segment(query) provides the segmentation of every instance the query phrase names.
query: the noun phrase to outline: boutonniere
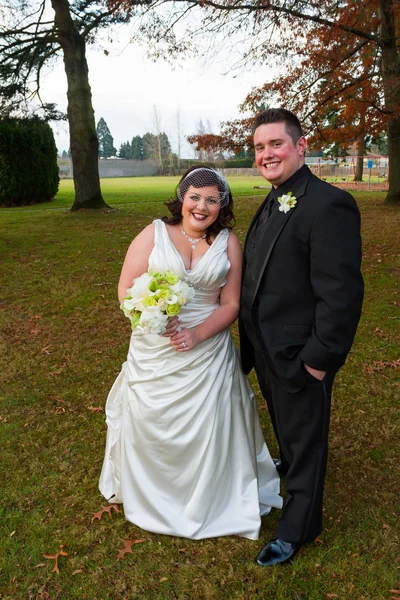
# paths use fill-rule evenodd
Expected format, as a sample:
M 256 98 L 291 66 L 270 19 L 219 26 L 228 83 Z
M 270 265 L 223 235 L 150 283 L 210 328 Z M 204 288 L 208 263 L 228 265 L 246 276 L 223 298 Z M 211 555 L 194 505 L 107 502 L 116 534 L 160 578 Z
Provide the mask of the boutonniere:
M 279 211 L 286 213 L 291 209 L 297 204 L 297 201 L 295 196 L 293 196 L 291 191 L 287 192 L 289 193 L 283 195 L 277 199 L 280 205 L 279 207 Z

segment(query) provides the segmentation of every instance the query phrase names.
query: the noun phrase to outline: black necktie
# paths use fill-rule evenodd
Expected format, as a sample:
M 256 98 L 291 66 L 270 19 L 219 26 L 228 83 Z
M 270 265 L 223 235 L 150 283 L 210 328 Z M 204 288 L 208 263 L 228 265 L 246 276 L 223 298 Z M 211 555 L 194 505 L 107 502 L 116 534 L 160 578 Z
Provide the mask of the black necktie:
M 259 218 L 259 225 L 264 225 L 268 220 L 271 214 L 274 204 L 275 199 L 273 194 L 272 191 L 269 195 L 267 202 Z

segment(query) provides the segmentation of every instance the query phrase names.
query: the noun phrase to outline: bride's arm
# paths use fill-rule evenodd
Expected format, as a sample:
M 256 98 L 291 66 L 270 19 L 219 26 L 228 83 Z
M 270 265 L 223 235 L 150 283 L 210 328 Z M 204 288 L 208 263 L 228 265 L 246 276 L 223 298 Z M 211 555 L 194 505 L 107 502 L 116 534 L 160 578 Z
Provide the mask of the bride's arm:
M 238 238 L 231 233 L 228 240 L 227 254 L 231 265 L 225 286 L 222 288 L 220 296 L 220 304 L 204 322 L 193 328 L 185 328 L 175 334 L 171 339 L 171 343 L 179 352 L 193 348 L 202 342 L 212 337 L 221 331 L 229 327 L 237 318 L 239 311 L 241 279 L 242 259 L 242 252 Z M 186 343 L 186 348 L 182 347 L 182 343 Z
M 118 287 L 118 296 L 120 303 L 127 296 L 127 289 L 131 288 L 135 278 L 140 276 L 148 270 L 148 260 L 151 252 L 154 246 L 154 224 L 152 223 L 139 233 L 137 237 L 133 240 L 128 249 L 121 272 Z

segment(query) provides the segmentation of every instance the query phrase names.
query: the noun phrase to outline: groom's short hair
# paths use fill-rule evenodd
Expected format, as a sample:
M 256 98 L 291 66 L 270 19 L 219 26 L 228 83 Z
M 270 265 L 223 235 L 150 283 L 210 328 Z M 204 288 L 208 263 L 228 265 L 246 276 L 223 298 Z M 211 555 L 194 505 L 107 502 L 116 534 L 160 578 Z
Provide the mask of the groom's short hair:
M 300 122 L 296 115 L 287 109 L 281 108 L 269 108 L 261 112 L 256 115 L 253 127 L 253 135 L 257 128 L 263 125 L 282 122 L 285 124 L 286 133 L 292 138 L 293 144 L 296 144 L 300 137 L 304 135 Z

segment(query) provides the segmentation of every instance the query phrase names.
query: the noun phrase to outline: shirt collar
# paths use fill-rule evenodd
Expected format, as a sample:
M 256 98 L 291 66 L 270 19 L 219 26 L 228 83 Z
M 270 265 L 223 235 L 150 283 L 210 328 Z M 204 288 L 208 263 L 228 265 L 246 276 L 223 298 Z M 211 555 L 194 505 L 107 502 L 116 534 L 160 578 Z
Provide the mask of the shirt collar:
M 308 172 L 308 168 L 306 164 L 305 164 L 299 169 L 288 179 L 283 183 L 276 188 L 272 188 L 271 194 L 275 200 L 280 196 L 288 192 L 295 186 L 296 182 Z

